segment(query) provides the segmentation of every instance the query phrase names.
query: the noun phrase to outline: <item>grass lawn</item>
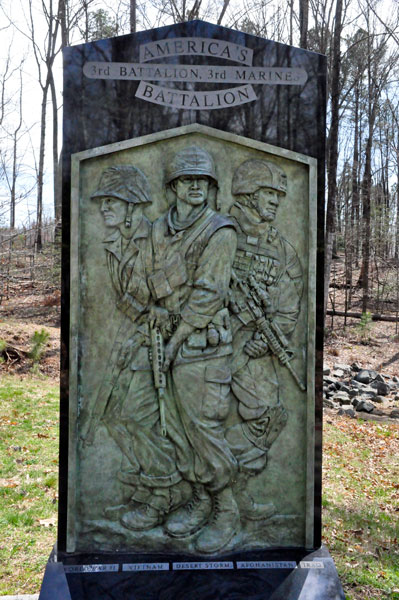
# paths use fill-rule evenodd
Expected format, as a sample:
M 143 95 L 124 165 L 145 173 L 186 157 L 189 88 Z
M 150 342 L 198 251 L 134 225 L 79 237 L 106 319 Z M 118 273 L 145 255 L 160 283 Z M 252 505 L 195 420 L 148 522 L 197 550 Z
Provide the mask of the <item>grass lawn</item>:
M 36 593 L 39 589 L 48 557 L 56 539 L 56 521 L 58 474 L 58 419 L 59 397 L 58 385 L 53 379 L 2 375 L 0 379 L 0 454 L 2 458 L 0 468 L 0 595 L 16 593 Z
M 326 415 L 324 431 L 324 494 L 323 498 L 324 540 L 336 563 L 348 600 L 362 600 L 399 599 L 399 424 L 379 424 Z M 0 595 L 38 592 L 48 556 L 56 539 L 58 448 L 58 385 L 54 379 L 0 375 L 0 452 L 2 459 L 0 469 Z
M 323 535 L 326 545 L 334 558 L 348 600 L 373 600 L 386 599 L 399 600 L 399 425 L 390 423 L 363 422 L 342 417 L 331 418 L 325 417 L 324 441 Z

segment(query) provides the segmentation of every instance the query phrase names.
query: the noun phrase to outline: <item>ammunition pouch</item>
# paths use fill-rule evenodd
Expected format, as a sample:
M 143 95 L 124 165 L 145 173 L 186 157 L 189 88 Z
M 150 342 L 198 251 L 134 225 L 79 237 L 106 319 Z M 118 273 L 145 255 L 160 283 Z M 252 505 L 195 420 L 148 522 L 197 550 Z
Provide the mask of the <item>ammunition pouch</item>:
M 191 333 L 181 347 L 180 353 L 182 359 L 192 359 L 196 357 L 211 357 L 219 355 L 222 348 L 224 353 L 229 348 L 232 341 L 232 333 L 229 313 L 227 308 L 223 308 L 217 312 L 206 328 L 198 329 Z

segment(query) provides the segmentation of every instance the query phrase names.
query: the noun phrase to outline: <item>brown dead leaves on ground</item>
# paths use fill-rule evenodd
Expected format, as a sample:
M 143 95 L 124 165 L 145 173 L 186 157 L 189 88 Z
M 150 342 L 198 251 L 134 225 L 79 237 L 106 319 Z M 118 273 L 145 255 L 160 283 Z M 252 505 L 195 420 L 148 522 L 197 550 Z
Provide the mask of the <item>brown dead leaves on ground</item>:
M 323 538 L 335 561 L 349 600 L 378 600 L 399 598 L 396 594 L 399 587 L 399 423 L 391 422 L 379 423 L 352 419 L 325 409 L 324 419 L 323 496 Z
M 381 502 L 379 506 L 381 510 L 394 511 L 399 511 L 399 423 L 376 423 L 369 421 L 364 422 L 335 415 L 331 411 L 326 418 L 327 422 L 334 425 L 350 442 L 346 443 L 341 437 L 337 440 L 325 439 L 324 444 L 324 474 L 326 484 L 333 476 L 328 470 L 329 464 L 337 468 L 341 467 L 341 473 L 337 472 L 333 475 L 344 481 L 340 492 L 349 497 L 349 501 L 356 497 L 376 500 L 375 491 L 380 488 L 384 488 L 388 493 L 391 502 Z M 349 480 L 345 482 L 347 474 Z

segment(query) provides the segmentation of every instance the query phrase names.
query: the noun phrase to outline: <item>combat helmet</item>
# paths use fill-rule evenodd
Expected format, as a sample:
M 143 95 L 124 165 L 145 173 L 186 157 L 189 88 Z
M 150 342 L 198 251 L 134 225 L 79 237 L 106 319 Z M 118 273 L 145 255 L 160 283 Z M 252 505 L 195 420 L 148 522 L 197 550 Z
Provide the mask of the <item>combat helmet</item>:
M 280 194 L 285 195 L 287 190 L 287 177 L 283 169 L 274 163 L 265 160 L 257 159 L 250 159 L 241 164 L 235 171 L 232 182 L 232 195 L 250 194 L 254 193 L 259 189 L 265 187 L 275 190 Z
M 209 176 L 217 185 L 217 178 L 213 159 L 207 151 L 197 146 L 193 145 L 185 148 L 182 150 L 176 153 L 166 172 L 166 184 L 181 176 L 188 175 L 194 175 Z
M 104 170 L 100 179 L 98 188 L 91 196 L 92 199 L 104 197 L 113 197 L 133 204 L 148 203 L 152 201 L 148 180 L 141 170 L 136 167 L 128 165 L 111 166 Z

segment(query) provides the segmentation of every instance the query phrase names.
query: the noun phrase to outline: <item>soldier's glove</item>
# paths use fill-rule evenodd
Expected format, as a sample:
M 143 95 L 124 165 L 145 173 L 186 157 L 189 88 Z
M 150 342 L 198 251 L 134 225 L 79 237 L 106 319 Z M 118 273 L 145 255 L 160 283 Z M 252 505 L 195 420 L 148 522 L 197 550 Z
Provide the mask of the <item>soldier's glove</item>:
M 250 340 L 245 344 L 244 349 L 245 353 L 252 358 L 259 358 L 266 355 L 269 349 L 267 342 L 263 340 L 258 332 L 256 332 L 251 340 Z
M 167 372 L 170 366 L 173 362 L 176 356 L 181 345 L 186 339 L 194 330 L 195 328 L 191 325 L 183 321 L 182 320 L 177 329 L 170 339 L 165 348 L 165 356 L 163 368 L 163 372 Z
M 273 316 L 276 311 L 275 307 L 275 303 L 273 300 L 272 296 L 269 291 L 271 288 L 266 289 L 265 287 L 259 286 L 257 290 L 263 306 L 264 312 L 269 318 Z
M 173 364 L 174 359 L 175 359 L 180 346 L 180 343 L 173 339 L 173 336 L 170 341 L 168 343 L 165 348 L 165 358 L 163 366 L 163 372 L 167 372 L 169 369 L 172 362 Z

